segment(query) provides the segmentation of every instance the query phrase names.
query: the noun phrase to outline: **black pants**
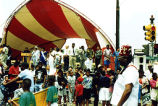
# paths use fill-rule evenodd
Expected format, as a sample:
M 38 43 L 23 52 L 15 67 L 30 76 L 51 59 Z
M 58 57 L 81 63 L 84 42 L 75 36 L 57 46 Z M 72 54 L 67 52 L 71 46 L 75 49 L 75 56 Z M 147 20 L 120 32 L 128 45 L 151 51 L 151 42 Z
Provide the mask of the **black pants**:
M 94 94 L 94 106 L 98 106 L 99 99 L 99 95 L 96 91 Z
M 98 69 L 98 66 L 100 63 L 101 58 L 97 58 L 95 59 L 96 69 Z
M 65 56 L 64 59 L 64 71 L 67 71 L 69 67 L 69 56 Z

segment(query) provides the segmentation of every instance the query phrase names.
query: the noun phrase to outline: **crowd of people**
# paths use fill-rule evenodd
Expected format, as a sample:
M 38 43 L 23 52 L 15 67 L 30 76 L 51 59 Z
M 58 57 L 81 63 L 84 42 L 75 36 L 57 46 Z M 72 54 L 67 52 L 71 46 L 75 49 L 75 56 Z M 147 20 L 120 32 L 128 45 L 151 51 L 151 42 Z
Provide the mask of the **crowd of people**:
M 107 105 L 108 106 L 132 106 L 130 105 L 136 106 L 141 104 L 146 105 L 152 101 L 152 106 L 157 106 L 158 95 L 158 87 L 157 74 L 153 72 L 153 67 L 149 64 L 149 71 L 145 71 L 141 69 L 137 69 L 132 63 L 133 56 L 132 58 L 131 46 L 126 45 L 121 48 L 121 52 L 118 48 L 113 54 L 108 44 L 103 52 L 98 46 L 96 51 L 94 52 L 92 48 L 88 47 L 86 51 L 82 45 L 78 50 L 75 46 L 75 43 L 72 43 L 72 47 L 66 46 L 64 50 L 60 50 L 59 48 L 51 49 L 49 51 L 45 51 L 44 48 L 40 48 L 36 46 L 30 51 L 27 47 L 22 53 L 31 53 L 31 62 L 27 63 L 28 56 L 24 56 L 24 60 L 16 60 L 13 65 L 8 65 L 7 60 L 9 56 L 8 53 L 9 49 L 6 47 L 1 50 L 1 56 L 5 55 L 5 59 L 0 59 L 1 66 L 0 75 L 3 80 L 1 87 L 2 88 L 8 87 L 10 92 L 14 92 L 9 95 L 10 97 L 1 96 L 0 100 L 3 98 L 10 103 L 18 105 L 13 99 L 19 97 L 20 97 L 19 104 L 23 106 L 22 104 L 30 104 L 33 106 L 37 105 L 33 93 L 48 88 L 47 93 L 46 101 L 48 106 L 62 106 L 62 104 L 66 106 L 69 101 L 69 105 L 75 104 L 78 106 L 88 106 L 91 102 L 91 97 L 94 97 L 94 106 L 98 106 L 100 100 L 103 106 Z M 115 60 L 115 70 L 109 69 L 110 59 L 112 55 Z M 101 64 L 102 54 L 104 58 L 104 62 L 103 65 Z M 3 95 L 1 88 L 0 95 Z
M 157 73 L 155 72 L 154 71 L 153 65 L 151 64 L 148 65 L 148 70 L 145 71 L 142 69 L 139 70 L 139 104 L 140 106 L 140 101 L 142 98 L 142 104 L 145 106 L 149 105 L 150 104 L 154 105 L 152 106 L 157 106 L 158 102 L 158 84 Z M 156 68 L 155 70 L 157 70 Z

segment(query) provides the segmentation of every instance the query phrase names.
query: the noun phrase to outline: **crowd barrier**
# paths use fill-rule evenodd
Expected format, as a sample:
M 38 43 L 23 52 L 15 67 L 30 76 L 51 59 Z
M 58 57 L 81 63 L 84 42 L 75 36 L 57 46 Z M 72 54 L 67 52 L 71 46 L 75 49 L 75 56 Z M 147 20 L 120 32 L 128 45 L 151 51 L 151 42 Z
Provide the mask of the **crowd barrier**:
M 44 90 L 34 93 L 36 101 L 36 106 L 46 106 L 47 105 L 46 100 L 47 92 L 48 88 L 44 89 Z M 12 101 L 16 101 L 14 102 L 18 103 L 19 99 L 20 98 L 16 98 Z M 14 105 L 13 104 L 13 106 L 14 106 Z

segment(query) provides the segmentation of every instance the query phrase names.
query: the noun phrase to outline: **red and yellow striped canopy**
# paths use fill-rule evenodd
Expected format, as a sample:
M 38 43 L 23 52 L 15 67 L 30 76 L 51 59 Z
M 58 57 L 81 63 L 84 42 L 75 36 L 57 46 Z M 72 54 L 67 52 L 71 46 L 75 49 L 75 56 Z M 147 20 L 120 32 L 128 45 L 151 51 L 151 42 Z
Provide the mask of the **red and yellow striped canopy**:
M 92 47 L 99 44 L 99 41 L 96 32 L 99 33 L 100 38 L 104 40 L 106 44 L 110 44 L 113 48 L 114 47 L 111 41 L 106 34 L 104 34 L 102 30 L 86 17 L 75 9 L 60 1 L 48 0 L 31 0 L 27 2 L 26 2 L 19 6 L 17 10 L 11 15 L 6 24 L 5 28 L 5 32 L 3 37 L 2 44 L 6 44 L 10 46 L 14 52 L 13 56 L 14 55 L 15 55 L 26 48 L 24 47 L 32 48 L 36 45 L 40 47 L 43 47 L 47 49 L 54 47 L 58 47 L 61 48 L 64 44 L 67 38 L 84 38 L 91 46 Z

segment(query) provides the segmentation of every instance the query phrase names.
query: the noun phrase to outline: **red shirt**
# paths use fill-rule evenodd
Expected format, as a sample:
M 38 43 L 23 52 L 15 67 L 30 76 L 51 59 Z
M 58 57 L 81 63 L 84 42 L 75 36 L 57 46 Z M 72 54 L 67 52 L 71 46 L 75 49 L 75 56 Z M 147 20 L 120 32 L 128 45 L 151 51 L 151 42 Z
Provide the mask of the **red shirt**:
M 75 91 L 76 96 L 81 96 L 83 95 L 83 85 L 82 84 L 78 84 L 76 87 L 76 93 Z M 77 94 L 78 92 L 78 95 Z
M 20 73 L 19 68 L 19 66 L 16 67 L 12 66 L 9 68 L 9 74 L 11 75 L 15 74 L 13 75 L 18 75 Z M 10 79 L 13 79 L 17 76 L 10 76 Z
M 157 80 L 155 80 L 151 79 L 150 82 L 150 84 L 151 88 L 155 88 L 156 86 Z
M 110 75 L 108 74 L 104 75 L 109 78 L 110 78 Z

